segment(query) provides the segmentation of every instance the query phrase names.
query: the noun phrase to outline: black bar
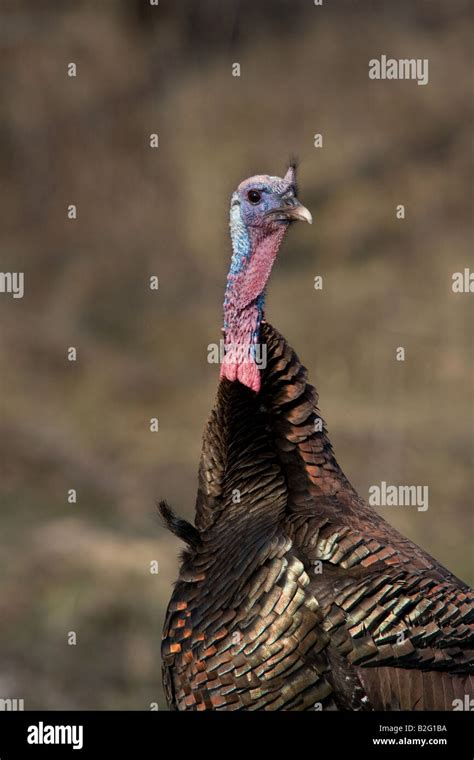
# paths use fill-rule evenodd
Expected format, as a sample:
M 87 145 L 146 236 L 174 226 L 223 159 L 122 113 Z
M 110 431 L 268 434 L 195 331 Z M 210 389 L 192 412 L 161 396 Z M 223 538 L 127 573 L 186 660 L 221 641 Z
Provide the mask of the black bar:
M 326 757 L 331 749 L 335 758 L 350 758 L 352 754 L 362 757 L 386 758 L 449 758 L 453 760 L 472 760 L 473 715 L 469 712 L 374 712 L 280 713 L 248 712 L 173 713 L 167 712 L 93 712 L 70 711 L 54 712 L 0 712 L 0 760 L 21 760 L 25 757 L 51 758 L 130 757 L 136 758 L 191 757 L 190 753 L 222 757 L 231 754 L 246 760 L 261 752 L 270 760 L 270 752 L 281 758 L 283 747 L 289 747 L 291 758 L 303 755 L 311 760 Z M 78 748 L 74 750 L 72 744 L 46 744 L 50 738 L 60 741 L 64 739 L 76 744 Z M 44 740 L 42 744 L 28 743 L 28 737 L 32 740 Z M 57 734 L 56 727 L 67 727 Z

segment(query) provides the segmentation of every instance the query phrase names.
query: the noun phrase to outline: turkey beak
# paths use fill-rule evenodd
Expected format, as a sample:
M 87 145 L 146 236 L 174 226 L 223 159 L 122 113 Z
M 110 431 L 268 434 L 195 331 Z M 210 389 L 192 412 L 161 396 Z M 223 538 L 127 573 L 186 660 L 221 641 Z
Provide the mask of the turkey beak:
M 312 224 L 312 216 L 309 210 L 299 202 L 296 198 L 292 197 L 293 198 L 286 199 L 282 208 L 281 211 L 285 218 L 291 221 L 299 220 Z

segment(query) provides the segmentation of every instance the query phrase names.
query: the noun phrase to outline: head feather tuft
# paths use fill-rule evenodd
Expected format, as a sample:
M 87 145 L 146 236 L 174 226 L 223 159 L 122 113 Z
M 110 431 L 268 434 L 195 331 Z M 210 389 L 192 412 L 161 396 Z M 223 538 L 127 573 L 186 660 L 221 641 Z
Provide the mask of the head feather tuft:
M 296 197 L 297 193 L 297 178 L 298 160 L 296 156 L 292 154 L 289 161 L 289 166 L 284 178 L 286 182 L 290 183 L 293 185 Z

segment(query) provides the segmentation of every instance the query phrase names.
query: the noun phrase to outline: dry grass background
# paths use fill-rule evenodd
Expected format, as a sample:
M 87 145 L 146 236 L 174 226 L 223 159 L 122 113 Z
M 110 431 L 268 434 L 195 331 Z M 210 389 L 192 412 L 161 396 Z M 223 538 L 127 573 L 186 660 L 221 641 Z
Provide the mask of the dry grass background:
M 470 50 L 473 24 L 468 2 L 337 2 L 316 9 L 309 0 L 165 2 L 152 9 L 136 2 L 5 2 L 1 13 L 2 97 L 0 103 L 1 170 L 0 174 L 2 271 L 25 271 L 25 299 L 0 298 L 1 492 L 0 696 L 25 698 L 25 708 L 146 708 L 156 699 L 164 709 L 159 666 L 159 646 L 164 610 L 177 569 L 178 543 L 163 531 L 155 515 L 155 499 L 165 496 L 184 515 L 192 517 L 202 430 L 216 390 L 217 368 L 206 362 L 206 346 L 220 337 L 222 295 L 229 258 L 227 222 L 229 195 L 241 179 L 256 172 L 280 173 L 291 153 L 300 155 L 300 196 L 313 213 L 314 226 L 293 228 L 276 264 L 266 314 L 301 355 L 317 387 L 338 459 L 361 494 L 379 482 L 430 485 L 430 509 L 424 513 L 406 507 L 383 510 L 390 520 L 466 580 L 472 580 L 473 405 L 472 296 L 451 293 L 451 274 L 472 264 Z M 380 56 L 430 58 L 430 83 L 369 81 L 367 60 Z M 159 294 L 149 291 L 148 277 L 160 276 Z M 158 131 L 161 147 L 152 152 L 147 138 Z M 78 220 L 67 221 L 66 207 L 77 203 Z M 65 76 L 69 60 L 78 64 L 77 79 Z M 78 362 L 66 361 L 67 346 L 77 346 Z M 394 218 L 397 203 L 406 205 L 406 221 Z M 395 347 L 406 347 L 406 362 L 395 362 Z M 67 504 L 67 489 L 78 489 L 78 504 Z M 324 275 L 324 291 L 314 292 L 313 277 Z M 148 420 L 158 416 L 160 433 L 149 433 Z M 324 134 L 323 150 L 312 147 L 315 132 Z M 230 76 L 233 61 L 241 62 L 241 79 Z M 67 631 L 77 631 L 77 647 L 67 646 Z M 153 559 L 161 563 L 158 577 L 148 573 Z

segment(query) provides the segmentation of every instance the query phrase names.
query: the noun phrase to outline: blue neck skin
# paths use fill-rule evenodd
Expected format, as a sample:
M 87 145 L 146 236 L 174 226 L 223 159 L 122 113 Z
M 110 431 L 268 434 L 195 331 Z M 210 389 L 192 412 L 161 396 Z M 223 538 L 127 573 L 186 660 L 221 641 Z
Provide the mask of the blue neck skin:
M 232 244 L 232 254 L 230 267 L 227 279 L 227 284 L 224 301 L 224 330 L 227 331 L 230 327 L 228 316 L 228 312 L 232 306 L 235 283 L 235 278 L 243 271 L 249 260 L 252 254 L 252 249 L 251 242 L 248 230 L 242 219 L 240 208 L 238 204 L 233 202 L 231 206 L 230 217 L 230 232 Z M 251 337 L 251 343 L 257 342 L 260 331 L 261 322 L 263 317 L 265 298 L 265 291 L 260 294 L 255 304 L 257 315 L 255 328 L 252 332 Z M 252 347 L 252 355 L 255 350 Z

